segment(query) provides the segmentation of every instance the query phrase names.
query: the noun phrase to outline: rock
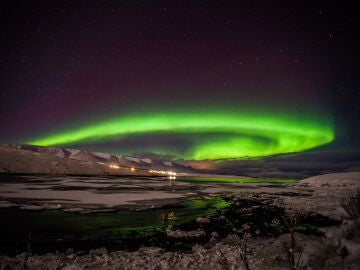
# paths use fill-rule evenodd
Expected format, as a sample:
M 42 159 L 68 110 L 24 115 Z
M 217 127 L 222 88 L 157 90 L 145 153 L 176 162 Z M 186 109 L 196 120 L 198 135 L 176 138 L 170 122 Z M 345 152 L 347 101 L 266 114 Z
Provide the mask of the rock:
M 74 260 L 77 256 L 77 255 L 73 253 L 71 254 L 70 254 L 66 256 L 68 258 L 66 259 Z
M 185 231 L 178 230 L 174 231 L 170 230 L 168 231 L 167 232 L 167 237 L 173 239 L 198 239 L 202 237 L 206 236 L 206 235 L 205 231 L 201 230 Z
M 203 246 L 196 244 L 192 247 L 192 252 L 197 253 L 202 253 L 206 252 L 206 250 Z
M 143 253 L 145 254 L 152 255 L 164 253 L 166 251 L 162 248 L 156 247 L 142 247 L 144 248 L 139 248 L 139 250 L 138 251 Z
M 200 217 L 196 218 L 196 223 L 206 224 L 210 223 L 210 219 L 209 218 L 205 218 Z
M 76 251 L 72 248 L 68 248 L 65 253 L 68 255 L 70 254 L 74 254 L 75 252 Z
M 212 244 L 215 243 L 220 236 L 216 231 L 215 231 L 211 233 L 211 236 L 209 242 L 210 243 Z
M 64 266 L 63 262 L 63 258 L 61 255 L 50 253 L 42 255 L 37 255 L 29 257 L 26 264 L 26 268 L 24 269 L 35 269 L 39 270 L 44 269 L 60 269 Z
M 89 255 L 91 256 L 89 257 L 100 256 L 106 255 L 108 254 L 108 250 L 104 247 L 98 249 L 94 249 L 96 250 L 91 249 Z
M 197 230 L 193 231 L 189 231 L 188 234 L 188 238 L 191 239 L 196 239 L 206 236 L 206 235 L 205 231 L 201 230 Z

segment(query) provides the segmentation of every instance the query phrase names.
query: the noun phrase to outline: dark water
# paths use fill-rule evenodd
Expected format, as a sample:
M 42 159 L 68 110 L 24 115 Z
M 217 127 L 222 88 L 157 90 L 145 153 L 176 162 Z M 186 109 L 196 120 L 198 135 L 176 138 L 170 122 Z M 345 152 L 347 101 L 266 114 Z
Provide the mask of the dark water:
M 1 221 L 0 226 L 0 252 L 11 253 L 20 252 L 28 249 L 39 252 L 62 250 L 70 247 L 82 249 L 88 249 L 104 246 L 116 249 L 123 248 L 127 249 L 136 248 L 144 244 L 151 244 L 161 245 L 167 230 L 189 225 L 190 230 L 195 218 L 206 216 L 226 210 L 230 204 L 220 197 L 212 196 L 205 196 L 207 189 L 214 190 L 218 193 L 240 192 L 243 187 L 240 183 L 261 183 L 282 185 L 293 181 L 289 180 L 280 180 L 212 177 L 179 177 L 175 180 L 162 177 L 129 177 L 107 176 L 98 177 L 80 176 L 19 175 L 18 175 L 0 175 L 0 200 L 16 203 L 13 208 L 0 208 Z M 85 214 L 69 213 L 62 210 L 52 210 L 32 211 L 18 209 L 23 206 L 59 205 L 63 209 L 77 207 L 93 210 L 111 211 L 107 212 Z M 156 204 L 158 200 L 166 200 L 166 203 Z M 139 211 L 130 211 L 130 207 L 134 209 L 148 209 Z M 124 210 L 115 210 L 120 205 Z M 148 208 L 152 204 L 156 206 L 152 209 Z
M 1 251 L 6 253 L 17 252 L 29 249 L 41 252 L 60 250 L 70 247 L 84 248 L 85 249 L 104 245 L 116 248 L 136 248 L 142 242 L 147 243 L 151 237 L 155 237 L 169 229 L 174 229 L 179 225 L 184 224 L 193 220 L 200 216 L 206 216 L 216 212 L 225 210 L 229 204 L 219 197 L 210 197 L 206 196 L 200 199 L 194 199 L 188 198 L 183 203 L 158 209 L 138 211 L 123 210 L 115 212 L 110 212 L 86 214 L 81 214 L 67 213 L 60 210 L 32 211 L 19 210 L 15 208 L 0 209 L 1 220 L 0 227 L 0 247 Z

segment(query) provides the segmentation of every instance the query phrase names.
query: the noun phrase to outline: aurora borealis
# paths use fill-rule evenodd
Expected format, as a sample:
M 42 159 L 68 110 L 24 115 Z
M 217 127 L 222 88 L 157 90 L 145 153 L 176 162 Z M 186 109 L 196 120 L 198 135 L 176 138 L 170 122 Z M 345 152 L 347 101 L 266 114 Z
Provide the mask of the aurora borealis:
M 360 83 L 356 65 L 360 59 L 358 51 L 360 45 L 358 16 L 350 3 L 330 3 L 324 0 L 309 4 L 302 1 L 178 1 L 155 0 L 113 1 L 40 1 L 3 0 L 0 9 L 1 83 L 0 116 L 0 143 L 20 143 L 64 147 L 123 155 L 152 154 L 166 155 L 170 158 L 190 160 L 258 159 L 280 154 L 319 151 L 357 151 L 360 147 Z
M 333 129 L 330 123 L 305 119 L 293 118 L 284 116 L 251 114 L 245 112 L 239 113 L 232 111 L 199 111 L 188 109 L 184 112 L 176 112 L 169 110 L 164 112 L 141 115 L 132 115 L 125 117 L 120 117 L 74 130 L 70 130 L 35 140 L 26 143 L 37 145 L 47 146 L 86 142 L 90 140 L 94 143 L 105 140 L 110 137 L 112 139 L 135 135 L 141 135 L 152 136 L 163 133 L 172 133 L 172 136 L 183 136 L 192 143 L 178 158 L 193 159 L 197 160 L 204 159 L 218 159 L 254 157 L 301 151 L 331 142 L 334 137 Z M 172 154 L 165 151 L 166 145 L 157 148 L 157 145 L 152 145 L 153 151 L 158 154 Z M 143 151 L 147 152 L 145 146 Z

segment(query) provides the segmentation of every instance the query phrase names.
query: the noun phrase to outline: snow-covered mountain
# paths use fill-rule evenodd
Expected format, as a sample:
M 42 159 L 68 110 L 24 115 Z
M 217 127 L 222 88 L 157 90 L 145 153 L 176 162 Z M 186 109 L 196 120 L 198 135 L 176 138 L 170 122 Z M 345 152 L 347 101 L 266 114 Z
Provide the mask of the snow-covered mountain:
M 106 153 L 92 152 L 74 149 L 17 144 L 4 144 L 0 146 L 0 172 L 7 173 L 44 173 L 67 174 L 87 174 L 94 175 L 105 174 L 128 175 L 150 175 L 149 170 L 158 171 L 163 170 L 167 171 L 188 172 L 194 170 L 190 167 L 178 164 L 168 160 L 164 160 L 160 158 L 153 159 L 149 158 L 143 158 L 115 155 Z

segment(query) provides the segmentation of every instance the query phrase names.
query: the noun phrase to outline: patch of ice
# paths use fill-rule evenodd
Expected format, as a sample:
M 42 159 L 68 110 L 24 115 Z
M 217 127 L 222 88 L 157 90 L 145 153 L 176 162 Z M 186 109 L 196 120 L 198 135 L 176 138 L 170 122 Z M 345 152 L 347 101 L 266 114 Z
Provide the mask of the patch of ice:
M 0 201 L 0 208 L 9 208 L 18 206 L 17 204 L 6 201 Z

